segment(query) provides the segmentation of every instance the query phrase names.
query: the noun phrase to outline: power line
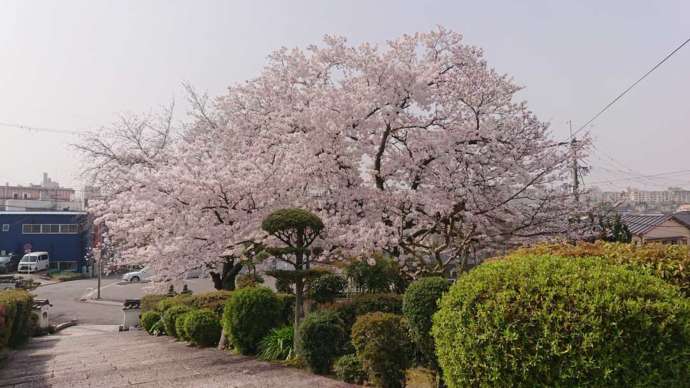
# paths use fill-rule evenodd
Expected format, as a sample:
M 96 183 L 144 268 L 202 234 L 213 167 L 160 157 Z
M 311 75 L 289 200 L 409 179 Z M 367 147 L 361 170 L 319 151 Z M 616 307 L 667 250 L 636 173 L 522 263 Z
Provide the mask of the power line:
M 637 177 L 622 178 L 590 182 L 590 184 L 603 183 L 620 181 L 624 181 L 637 180 L 641 178 L 650 178 L 668 176 L 683 175 L 690 174 L 690 169 L 686 169 L 684 170 L 680 170 L 648 175 L 641 175 Z
M 605 112 L 632 89 L 643 80 L 658 68 L 669 59 L 677 52 L 690 42 L 690 38 L 686 40 L 667 55 L 659 62 L 648 71 L 641 77 L 627 88 L 610 102 L 589 120 L 570 136 L 571 139 L 584 129 L 595 120 Z
M 77 135 L 82 134 L 83 132 L 61 129 L 52 128 L 38 127 L 30 126 L 21 124 L 4 122 L 0 122 L 0 126 L 8 127 L 30 131 L 41 132 L 62 134 Z

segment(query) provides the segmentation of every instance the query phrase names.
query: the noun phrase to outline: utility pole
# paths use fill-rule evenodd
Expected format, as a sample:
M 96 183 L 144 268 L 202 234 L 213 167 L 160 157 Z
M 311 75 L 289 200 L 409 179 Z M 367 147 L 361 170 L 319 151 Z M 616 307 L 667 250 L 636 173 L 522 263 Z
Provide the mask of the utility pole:
M 572 121 L 569 120 L 569 124 L 571 137 L 572 164 L 573 184 L 573 194 L 576 202 L 579 202 L 579 170 L 577 154 L 577 139 L 574 137 L 572 137 Z
M 95 260 L 97 264 L 98 275 L 97 280 L 97 300 L 101 300 L 101 276 L 102 272 L 101 257 L 101 250 L 97 248 L 93 248 L 93 255 Z

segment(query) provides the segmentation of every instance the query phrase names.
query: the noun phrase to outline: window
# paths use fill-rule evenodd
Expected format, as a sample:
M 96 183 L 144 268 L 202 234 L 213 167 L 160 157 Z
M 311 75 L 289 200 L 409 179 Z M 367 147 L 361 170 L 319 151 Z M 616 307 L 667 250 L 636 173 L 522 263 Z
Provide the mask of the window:
M 39 224 L 23 224 L 22 227 L 22 233 L 25 234 L 40 234 L 41 232 L 41 225 Z
M 2 227 L 2 232 L 9 232 L 10 229 L 10 225 L 8 224 L 3 224 Z
M 65 234 L 77 234 L 78 232 L 78 225 L 76 224 L 61 224 L 60 227 L 60 233 Z
M 79 234 L 79 224 L 22 224 L 22 233 L 25 234 Z
M 43 234 L 56 234 L 60 233 L 60 225 L 58 224 L 43 224 L 44 225 L 41 225 Z

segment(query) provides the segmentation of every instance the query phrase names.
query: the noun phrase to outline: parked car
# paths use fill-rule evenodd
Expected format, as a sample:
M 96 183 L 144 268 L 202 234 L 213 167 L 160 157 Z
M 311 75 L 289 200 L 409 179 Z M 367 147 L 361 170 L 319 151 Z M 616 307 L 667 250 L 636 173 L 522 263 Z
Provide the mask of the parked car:
M 24 255 L 18 264 L 18 268 L 17 272 L 24 272 L 28 273 L 35 272 L 43 270 L 47 270 L 49 265 L 49 256 L 48 252 L 33 252 Z
M 21 259 L 21 256 L 11 253 L 12 254 L 0 255 L 0 273 L 5 273 L 16 272 L 18 268 L 18 265 Z
M 122 277 L 122 281 L 133 282 L 138 282 L 146 280 L 153 276 L 153 272 L 151 271 L 149 267 L 143 267 L 142 269 L 135 271 L 125 273 Z

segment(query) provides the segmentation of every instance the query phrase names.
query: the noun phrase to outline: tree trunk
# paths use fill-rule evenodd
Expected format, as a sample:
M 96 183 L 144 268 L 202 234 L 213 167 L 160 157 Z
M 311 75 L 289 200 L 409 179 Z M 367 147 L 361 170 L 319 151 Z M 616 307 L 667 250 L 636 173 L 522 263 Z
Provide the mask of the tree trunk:
M 235 289 L 235 281 L 236 277 L 239 273 L 243 267 L 243 261 L 236 263 L 234 258 L 225 258 L 225 261 L 223 262 L 222 273 L 218 273 L 213 271 L 209 272 L 214 285 L 215 290 L 229 290 L 231 291 Z
M 299 330 L 299 326 L 302 319 L 303 313 L 303 302 L 304 284 L 304 280 L 300 278 L 296 280 L 295 287 L 295 294 L 294 323 L 293 331 L 294 333 L 293 348 L 296 355 L 301 355 L 302 353 L 300 337 Z

